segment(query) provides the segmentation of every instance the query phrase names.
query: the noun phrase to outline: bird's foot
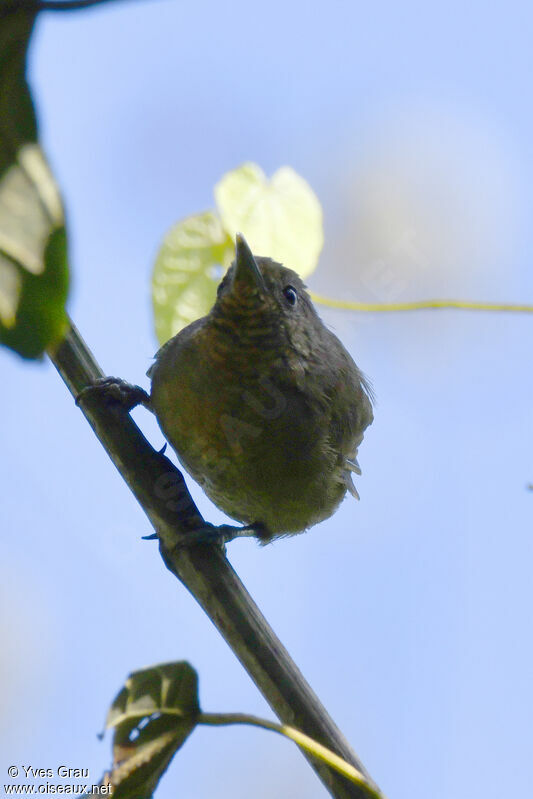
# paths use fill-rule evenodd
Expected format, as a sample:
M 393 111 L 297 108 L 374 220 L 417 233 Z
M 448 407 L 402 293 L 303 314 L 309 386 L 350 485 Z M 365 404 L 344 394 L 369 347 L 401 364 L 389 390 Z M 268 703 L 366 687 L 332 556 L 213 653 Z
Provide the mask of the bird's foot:
M 223 547 L 226 544 L 238 537 L 256 537 L 260 538 L 263 534 L 263 526 L 259 524 L 252 524 L 241 527 L 230 525 L 215 525 L 207 522 L 199 528 L 193 529 L 184 534 L 180 535 L 175 547 L 180 549 L 198 545 L 213 544 L 218 544 Z M 148 536 L 144 536 L 142 540 L 151 540 L 159 538 L 156 533 Z
M 128 411 L 139 405 L 142 405 L 151 411 L 150 398 L 147 392 L 139 386 L 131 384 L 121 378 L 111 377 L 105 377 L 97 380 L 80 391 L 76 398 L 76 404 L 79 404 L 89 397 L 96 397 L 106 404 L 119 405 Z

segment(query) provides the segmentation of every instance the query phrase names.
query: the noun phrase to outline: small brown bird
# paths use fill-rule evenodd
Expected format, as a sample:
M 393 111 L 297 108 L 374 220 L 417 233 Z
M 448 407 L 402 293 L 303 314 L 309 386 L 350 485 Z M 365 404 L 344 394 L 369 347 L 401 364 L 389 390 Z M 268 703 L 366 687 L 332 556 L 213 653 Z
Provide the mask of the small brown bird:
M 152 381 L 150 402 L 161 428 L 181 462 L 214 503 L 229 516 L 249 526 L 249 532 L 265 543 L 279 536 L 301 532 L 333 514 L 348 490 L 358 499 L 351 473 L 361 474 L 356 455 L 365 430 L 373 420 L 371 387 L 339 340 L 320 320 L 298 274 L 266 257 L 254 257 L 242 235 L 237 235 L 235 261 L 218 287 L 216 302 L 209 314 L 186 327 L 162 347 L 148 373 Z

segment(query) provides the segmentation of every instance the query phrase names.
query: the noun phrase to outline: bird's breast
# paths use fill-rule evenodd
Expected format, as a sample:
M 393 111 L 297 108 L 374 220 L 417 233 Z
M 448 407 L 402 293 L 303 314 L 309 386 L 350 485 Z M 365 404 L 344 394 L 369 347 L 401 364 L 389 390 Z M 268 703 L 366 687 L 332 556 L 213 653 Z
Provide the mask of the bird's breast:
M 262 522 L 274 533 L 297 532 L 330 515 L 346 492 L 338 438 L 343 436 L 333 414 L 329 398 L 318 387 L 312 371 L 304 368 L 299 357 L 288 358 L 274 352 L 220 341 L 211 330 L 200 329 L 196 334 L 165 348 L 153 371 L 152 386 L 152 403 L 161 428 L 184 466 L 217 505 L 229 515 L 244 522 Z

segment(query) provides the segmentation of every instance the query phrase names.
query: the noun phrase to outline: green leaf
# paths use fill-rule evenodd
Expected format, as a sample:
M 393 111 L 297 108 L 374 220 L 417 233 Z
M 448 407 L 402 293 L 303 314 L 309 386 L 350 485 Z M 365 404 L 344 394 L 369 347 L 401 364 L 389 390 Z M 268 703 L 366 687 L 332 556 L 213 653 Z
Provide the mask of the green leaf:
M 63 212 L 59 192 L 37 141 L 37 123 L 25 75 L 27 51 L 36 13 L 11 5 L 0 7 L 0 341 L 29 359 L 37 357 L 61 338 L 67 325 L 65 306 L 68 287 L 68 273 Z
M 41 274 L 35 275 L 30 272 L 19 273 L 3 271 L 0 255 L 0 279 L 10 274 L 21 278 L 21 288 L 17 311 L 17 322 L 15 326 L 0 327 L 0 340 L 26 358 L 37 358 L 54 342 L 59 341 L 66 331 L 68 325 L 65 309 L 69 280 L 65 230 L 63 226 L 52 231 L 45 246 L 43 261 L 44 269 Z
M 185 660 L 157 665 L 131 673 L 126 681 L 125 685 L 114 700 L 107 717 L 106 726 L 111 727 L 135 717 L 140 718 L 156 713 L 169 713 L 175 716 L 189 716 L 199 713 L 197 672 Z
M 219 218 L 210 211 L 189 217 L 173 226 L 165 237 L 155 263 L 152 282 L 152 295 L 157 339 L 162 344 L 191 322 L 207 314 L 214 303 L 217 284 L 233 258 L 233 243 L 222 227 Z
M 239 168 L 227 173 L 215 187 L 215 198 L 223 226 L 233 240 L 237 231 L 244 234 L 254 254 L 271 257 L 296 271 L 303 279 L 315 269 L 323 244 L 322 210 L 318 199 L 306 181 L 289 167 L 282 167 L 268 180 L 260 167 L 252 163 L 246 163 Z
M 132 673 L 115 699 L 108 714 L 106 726 L 115 728 L 113 743 L 113 769 L 106 774 L 105 782 L 113 785 L 113 796 L 122 799 L 149 799 L 175 753 L 182 745 L 195 726 L 200 710 L 198 698 L 198 681 L 196 672 L 186 661 L 160 665 Z

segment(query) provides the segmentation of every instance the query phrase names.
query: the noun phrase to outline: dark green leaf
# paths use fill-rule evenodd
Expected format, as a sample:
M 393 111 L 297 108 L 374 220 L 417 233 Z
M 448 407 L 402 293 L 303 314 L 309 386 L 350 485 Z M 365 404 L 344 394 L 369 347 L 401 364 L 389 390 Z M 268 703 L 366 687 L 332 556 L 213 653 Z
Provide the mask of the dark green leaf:
M 115 699 L 108 714 L 106 726 L 115 728 L 113 744 L 113 768 L 105 777 L 113 786 L 113 796 L 122 799 L 149 799 L 175 753 L 182 745 L 194 727 L 200 710 L 198 699 L 198 681 L 196 671 L 185 661 L 160 665 L 132 673 Z
M 30 93 L 25 76 L 27 51 L 36 13 L 4 2 L 0 7 L 0 341 L 28 358 L 35 358 L 60 339 L 66 327 L 65 303 L 68 287 L 68 273 L 63 212 L 59 192 L 37 141 L 37 125 Z

